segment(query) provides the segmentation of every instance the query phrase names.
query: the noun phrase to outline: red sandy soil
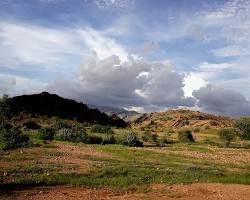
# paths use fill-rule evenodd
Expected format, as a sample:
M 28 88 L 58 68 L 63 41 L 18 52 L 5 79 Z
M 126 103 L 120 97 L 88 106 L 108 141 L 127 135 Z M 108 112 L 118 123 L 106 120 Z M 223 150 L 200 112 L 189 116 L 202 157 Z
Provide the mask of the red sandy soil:
M 217 184 L 197 183 L 195 184 L 189 184 L 167 185 L 159 184 L 153 185 L 151 190 L 145 193 L 127 192 L 118 192 L 107 188 L 97 189 L 91 189 L 83 187 L 62 186 L 46 187 L 39 187 L 13 191 L 8 194 L 4 194 L 0 195 L 0 200 L 57 200 L 116 200 L 151 200 L 155 199 L 160 200 L 172 200 L 176 199 L 181 200 L 250 200 L 250 185 L 226 184 Z

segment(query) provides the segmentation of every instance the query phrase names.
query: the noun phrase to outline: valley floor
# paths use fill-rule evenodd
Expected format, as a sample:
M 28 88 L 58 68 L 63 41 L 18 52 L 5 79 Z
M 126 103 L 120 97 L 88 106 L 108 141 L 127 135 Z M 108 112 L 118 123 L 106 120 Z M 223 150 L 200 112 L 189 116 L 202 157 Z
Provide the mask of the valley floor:
M 11 200 L 15 199 L 24 200 L 42 200 L 46 199 L 55 200 L 66 200 L 64 199 L 73 200 L 110 200 L 114 199 L 119 200 L 150 200 L 154 199 L 163 200 L 172 200 L 176 199 L 181 200 L 202 200 L 200 199 L 209 200 L 249 200 L 250 192 L 250 186 L 246 185 L 228 184 L 213 184 L 197 183 L 195 184 L 181 184 L 171 185 L 157 184 L 153 185 L 151 191 L 147 192 L 118 192 L 107 188 L 97 189 L 93 189 L 82 187 L 63 186 L 47 187 L 42 187 L 30 188 L 23 190 L 18 190 L 12 191 L 10 195 L 7 193 L 1 197 L 0 195 L 0 200 Z
M 13 150 L 6 152 L 2 151 L 0 159 L 0 199 L 48 199 L 52 200 L 57 199 L 135 199 L 163 199 L 196 200 L 201 199 L 222 200 L 248 200 L 250 196 L 250 149 L 246 148 L 221 148 L 217 146 L 198 142 L 191 144 L 177 143 L 165 145 L 167 147 L 155 147 L 151 146 L 138 148 L 119 145 L 92 145 L 53 141 L 48 144 L 43 144 L 39 147 L 32 147 Z

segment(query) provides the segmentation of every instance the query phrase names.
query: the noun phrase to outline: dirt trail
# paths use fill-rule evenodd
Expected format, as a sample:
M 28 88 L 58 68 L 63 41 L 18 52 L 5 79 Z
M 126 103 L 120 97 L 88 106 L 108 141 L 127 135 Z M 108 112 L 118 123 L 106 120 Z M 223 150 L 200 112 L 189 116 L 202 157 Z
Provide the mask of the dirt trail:
M 147 193 L 134 193 L 130 192 L 126 193 L 112 191 L 112 190 L 107 188 L 99 189 L 90 189 L 82 187 L 59 186 L 51 187 L 38 187 L 20 191 L 16 191 L 12 192 L 8 195 L 2 196 L 0 194 L 0 200 L 25 200 L 42 200 L 46 199 L 55 200 L 60 200 L 64 199 L 69 200 L 115 200 L 113 199 L 122 200 L 142 200 L 146 199 L 150 200 L 154 199 L 161 200 L 171 200 L 175 199 L 182 200 L 249 200 L 250 196 L 250 185 L 224 184 L 212 184 L 199 183 L 195 184 L 191 184 L 185 185 L 181 184 L 175 185 L 165 185 L 161 184 L 153 185 L 151 191 Z

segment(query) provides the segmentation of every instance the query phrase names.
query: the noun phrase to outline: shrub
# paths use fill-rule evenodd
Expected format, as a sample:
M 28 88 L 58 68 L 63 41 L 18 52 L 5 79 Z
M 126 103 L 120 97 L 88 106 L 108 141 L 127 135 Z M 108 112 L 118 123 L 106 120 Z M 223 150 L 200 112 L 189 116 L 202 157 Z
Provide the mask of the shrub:
M 112 135 L 108 134 L 107 134 L 103 140 L 103 143 L 101 144 L 116 144 L 117 142 L 116 138 Z
M 42 127 L 35 122 L 33 121 L 29 121 L 24 123 L 23 122 L 23 126 L 28 129 L 39 129 Z
M 178 138 L 180 142 L 194 142 L 194 139 L 191 131 L 189 130 L 180 130 L 178 133 Z
M 52 141 L 54 139 L 55 131 L 53 128 L 49 127 L 45 127 L 40 129 L 39 130 L 39 139 L 46 141 Z
M 73 129 L 65 129 L 67 128 L 58 130 L 55 136 L 56 141 L 57 140 L 64 141 L 68 141 L 77 143 L 78 142 L 83 142 L 83 143 L 87 141 L 88 137 L 88 135 L 83 131 L 84 132 L 75 131 L 75 133 Z
M 144 131 L 142 138 L 142 140 L 147 142 L 148 141 L 157 143 L 158 141 L 158 135 L 156 133 L 152 134 L 152 132 L 148 130 L 146 131 Z
M 66 128 L 70 128 L 70 126 L 64 121 L 60 119 L 57 119 L 54 124 L 53 127 L 55 130 L 58 130 Z
M 240 133 L 239 135 L 241 139 L 246 140 L 250 140 L 250 117 L 244 117 L 236 121 L 235 126 L 239 131 L 240 129 Z
M 123 141 L 123 145 L 126 145 L 134 147 L 141 147 L 143 146 L 142 142 L 140 142 L 137 136 L 134 132 L 130 131 L 126 134 L 126 135 Z
M 87 144 L 102 144 L 103 143 L 103 139 L 100 137 L 92 135 L 90 135 L 86 138 L 88 139 L 84 142 Z
M 170 138 L 169 140 L 170 134 L 169 132 L 165 133 L 164 135 L 160 140 L 161 143 L 163 144 L 167 144 L 171 143 Z
M 3 126 L 3 123 L 0 127 L 0 148 L 4 150 L 13 149 L 23 147 L 25 147 L 29 145 L 30 138 L 27 135 L 23 134 L 22 133 L 19 129 L 8 126 Z
M 91 129 L 91 132 L 94 133 L 107 133 L 112 134 L 113 132 L 110 126 L 105 126 L 97 125 L 93 125 Z
M 147 130 L 143 132 L 142 139 L 143 141 L 147 142 L 152 140 L 152 135 L 151 131 Z
M 234 129 L 232 128 L 226 128 L 228 129 L 223 129 L 219 130 L 219 136 L 221 140 L 223 140 L 224 143 L 226 147 L 229 147 L 230 143 L 236 138 L 236 133 Z
M 10 115 L 10 108 L 9 103 L 10 99 L 9 99 L 8 95 L 4 94 L 0 99 L 0 113 L 4 119 L 6 117 L 9 115 Z

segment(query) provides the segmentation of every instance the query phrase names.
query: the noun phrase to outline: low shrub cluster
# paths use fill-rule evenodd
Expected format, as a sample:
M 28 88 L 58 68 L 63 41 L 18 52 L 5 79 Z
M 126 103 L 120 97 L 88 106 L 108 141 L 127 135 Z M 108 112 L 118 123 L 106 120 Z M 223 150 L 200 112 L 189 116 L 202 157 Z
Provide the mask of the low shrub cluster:
M 112 134 L 113 132 L 111 127 L 109 126 L 94 125 L 93 125 L 91 129 L 91 132 L 94 133 L 103 133 Z
M 22 133 L 20 129 L 13 127 L 9 124 L 0 123 L 0 149 L 6 150 L 11 149 L 19 148 L 21 147 L 25 147 L 29 146 L 30 142 L 30 138 L 27 135 L 23 134 Z
M 139 140 L 137 134 L 131 131 L 128 131 L 128 132 L 125 136 L 122 142 L 123 145 L 125 145 L 133 147 L 142 147 L 143 145 L 144 144 L 140 141 Z
M 40 129 L 39 130 L 39 139 L 43 140 L 44 141 L 52 141 L 54 139 L 55 131 L 53 128 L 49 127 L 44 127 Z
M 84 132 L 74 131 L 74 129 L 64 128 L 63 129 L 59 129 L 56 134 L 55 137 L 56 140 L 64 141 L 68 141 L 76 143 L 78 142 L 82 142 L 84 143 L 86 142 L 88 137 L 86 133 L 87 132 Z
M 91 135 L 87 134 L 86 130 L 82 125 L 75 123 L 77 124 L 73 124 L 69 125 L 59 119 L 52 127 L 41 128 L 39 131 L 39 138 L 45 141 L 59 140 L 60 141 L 67 141 L 76 143 L 80 143 L 80 142 L 88 144 L 101 144 L 104 142 L 103 141 L 102 137 L 94 136 L 96 135 Z
M 56 130 L 65 129 L 66 128 L 70 128 L 70 125 L 68 124 L 64 121 L 60 119 L 57 119 L 53 125 L 52 127 Z
M 108 134 L 104 137 L 102 144 L 105 144 L 103 145 L 108 144 L 117 144 L 118 142 L 116 138 L 115 139 L 114 135 Z
M 237 128 L 239 131 L 239 137 L 243 140 L 250 140 L 250 117 L 244 117 L 236 121 L 235 128 Z
M 178 132 L 178 138 L 180 142 L 195 142 L 194 138 L 193 137 L 192 132 L 189 130 L 181 130 L 179 131 Z
M 228 147 L 230 146 L 230 144 L 237 136 L 236 130 L 232 128 L 227 128 L 219 130 L 219 136 L 221 140 L 223 140 L 225 146 Z

